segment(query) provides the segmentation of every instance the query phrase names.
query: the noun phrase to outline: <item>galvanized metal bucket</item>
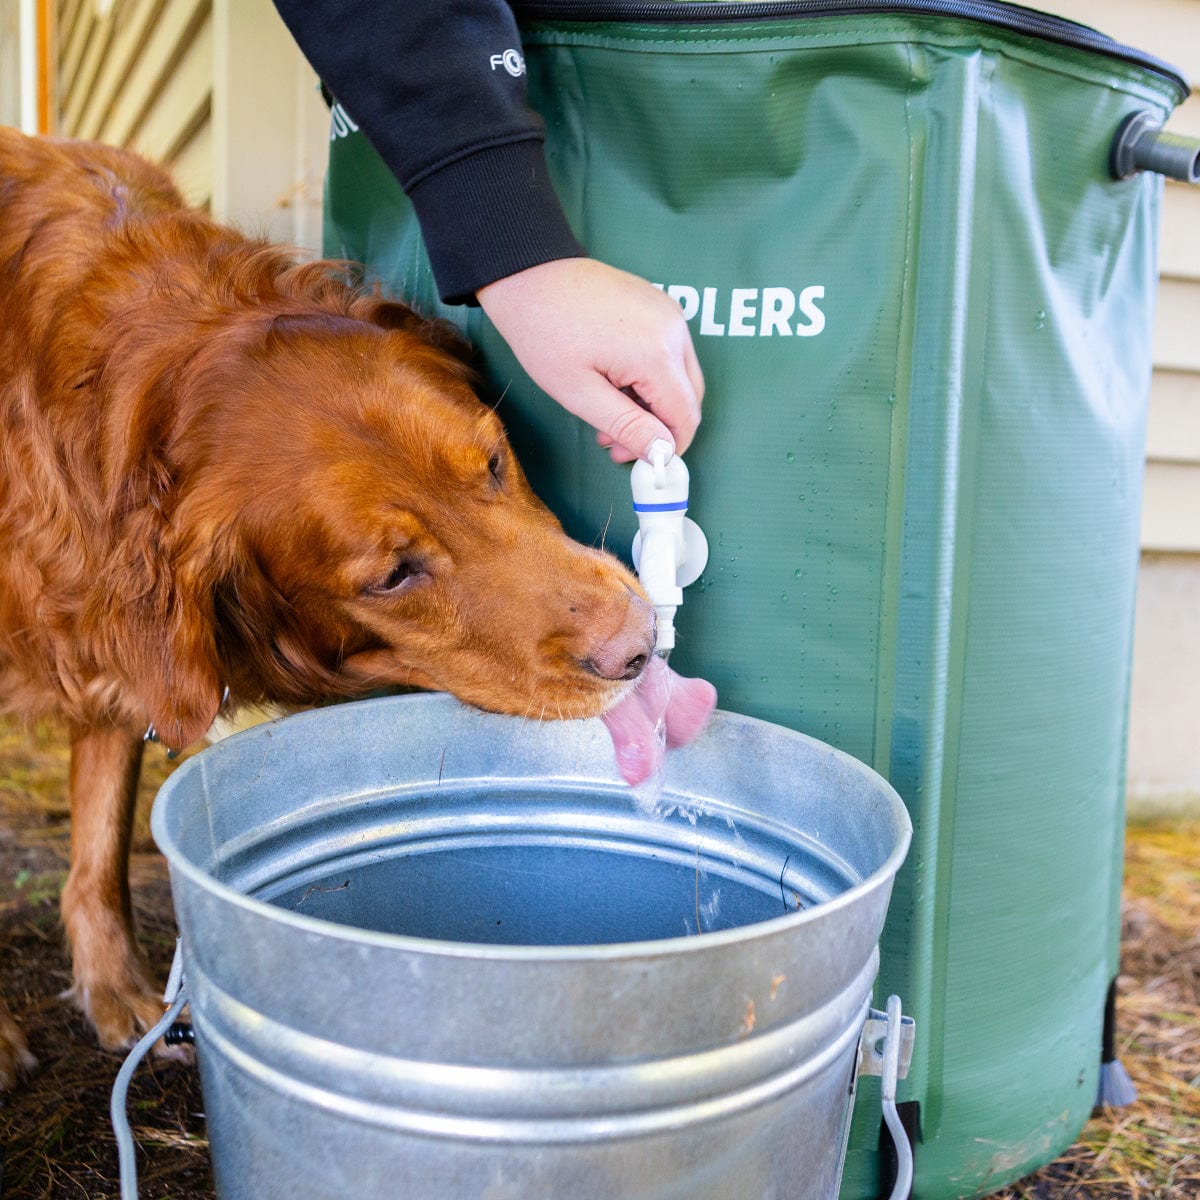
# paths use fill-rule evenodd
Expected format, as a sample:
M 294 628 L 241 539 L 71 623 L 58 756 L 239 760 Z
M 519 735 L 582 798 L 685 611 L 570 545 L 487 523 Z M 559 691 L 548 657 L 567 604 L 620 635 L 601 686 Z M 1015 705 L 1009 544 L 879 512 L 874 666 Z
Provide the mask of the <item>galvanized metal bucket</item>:
M 170 865 L 218 1191 L 223 1200 L 559 1200 L 809 1200 L 836 1196 L 884 912 L 912 830 L 900 798 L 870 769 L 823 743 L 754 719 L 719 712 L 696 744 L 671 754 L 661 797 L 638 800 L 616 776 L 608 737 L 598 722 L 544 723 L 480 714 L 444 696 L 403 696 L 329 708 L 249 730 L 184 763 L 158 795 L 151 828 Z

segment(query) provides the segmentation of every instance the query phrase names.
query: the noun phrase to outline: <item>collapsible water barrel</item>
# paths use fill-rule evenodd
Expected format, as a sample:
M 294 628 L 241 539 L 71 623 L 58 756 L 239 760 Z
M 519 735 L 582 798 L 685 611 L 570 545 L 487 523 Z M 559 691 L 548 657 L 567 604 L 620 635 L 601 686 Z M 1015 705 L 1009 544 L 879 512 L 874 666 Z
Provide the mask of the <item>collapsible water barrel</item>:
M 548 163 L 568 217 L 590 253 L 666 287 L 688 315 L 707 382 L 704 421 L 689 455 L 692 514 L 709 536 L 711 560 L 680 611 L 674 665 L 714 681 L 724 707 L 799 729 L 848 751 L 887 777 L 908 804 L 917 832 L 885 929 L 880 988 L 902 994 L 922 1033 L 901 1097 L 918 1142 L 915 1193 L 925 1200 L 983 1195 L 1047 1161 L 1073 1140 L 1095 1103 L 1106 997 L 1116 973 L 1125 736 L 1161 178 L 1113 161 L 1114 138 L 1130 117 L 1149 140 L 1188 89 L 1173 69 L 1077 24 L 992 2 L 608 3 L 520 4 L 531 99 L 546 120 Z M 575 536 L 626 551 L 634 531 L 627 470 L 609 464 L 586 429 L 531 385 L 480 310 L 439 306 L 411 207 L 367 141 L 336 108 L 327 199 L 327 252 L 367 263 L 368 276 L 426 310 L 456 320 L 483 352 L 488 380 L 533 483 Z M 860 1200 L 880 1194 L 879 1128 L 863 1108 L 855 1122 L 842 1196 Z

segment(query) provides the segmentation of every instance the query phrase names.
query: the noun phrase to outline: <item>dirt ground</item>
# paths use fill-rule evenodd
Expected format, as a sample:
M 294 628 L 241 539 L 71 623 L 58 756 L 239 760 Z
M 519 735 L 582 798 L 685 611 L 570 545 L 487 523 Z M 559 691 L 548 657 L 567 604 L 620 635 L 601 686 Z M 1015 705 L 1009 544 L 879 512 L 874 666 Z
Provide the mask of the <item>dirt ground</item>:
M 108 1115 L 109 1095 L 120 1057 L 94 1049 L 82 1018 L 57 995 L 70 984 L 56 905 L 67 862 L 66 743 L 60 731 L 48 725 L 29 733 L 0 722 L 0 930 L 0 983 L 41 1064 L 39 1072 L 0 1106 L 3 1200 L 108 1200 L 119 1196 L 115 1147 Z M 1128 847 L 1121 984 L 1121 1056 L 1141 1092 L 1137 1105 L 1096 1116 L 1062 1159 L 997 1196 L 996 1200 L 1196 1200 L 1200 1195 L 1200 822 L 1186 826 L 1131 829 Z M 213 1200 L 198 1078 L 190 1068 L 142 1068 L 131 1086 L 130 1115 L 139 1145 L 140 1193 L 144 1200 Z M 150 747 L 144 776 L 133 866 L 135 906 L 143 943 L 164 979 L 175 944 L 166 866 L 154 850 L 146 826 L 150 800 L 170 768 L 160 748 Z

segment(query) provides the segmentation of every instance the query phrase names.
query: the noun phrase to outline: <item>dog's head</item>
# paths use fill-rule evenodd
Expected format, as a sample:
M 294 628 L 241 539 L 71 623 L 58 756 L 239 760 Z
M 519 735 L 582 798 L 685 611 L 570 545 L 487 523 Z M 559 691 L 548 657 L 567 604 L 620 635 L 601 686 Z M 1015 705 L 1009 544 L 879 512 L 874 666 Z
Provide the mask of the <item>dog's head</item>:
M 342 313 L 300 311 L 261 319 L 199 351 L 129 406 L 121 429 L 143 429 L 151 465 L 129 461 L 111 482 L 127 523 L 145 528 L 139 562 L 115 573 L 138 597 L 115 608 L 128 631 L 130 684 L 167 745 L 186 745 L 202 736 L 216 713 L 226 683 L 238 699 L 304 703 L 400 683 L 445 690 L 485 710 L 561 719 L 595 715 L 616 701 L 653 652 L 654 616 L 635 579 L 613 556 L 571 541 L 529 487 L 495 414 L 474 395 L 469 368 L 439 329 L 398 305 L 364 298 Z

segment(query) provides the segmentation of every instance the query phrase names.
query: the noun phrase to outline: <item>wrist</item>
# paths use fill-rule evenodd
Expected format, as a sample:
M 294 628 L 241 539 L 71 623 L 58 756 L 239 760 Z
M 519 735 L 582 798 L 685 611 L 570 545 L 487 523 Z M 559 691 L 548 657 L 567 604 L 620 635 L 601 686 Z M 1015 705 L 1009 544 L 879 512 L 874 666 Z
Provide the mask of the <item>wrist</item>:
M 408 189 L 422 229 L 439 292 L 447 303 L 471 302 L 488 285 L 551 260 L 581 256 L 585 253 L 571 230 L 548 178 L 541 141 L 532 138 L 480 148 L 428 173 Z

